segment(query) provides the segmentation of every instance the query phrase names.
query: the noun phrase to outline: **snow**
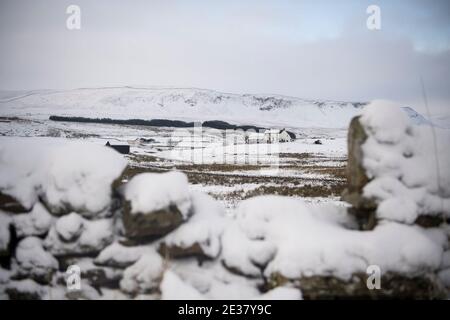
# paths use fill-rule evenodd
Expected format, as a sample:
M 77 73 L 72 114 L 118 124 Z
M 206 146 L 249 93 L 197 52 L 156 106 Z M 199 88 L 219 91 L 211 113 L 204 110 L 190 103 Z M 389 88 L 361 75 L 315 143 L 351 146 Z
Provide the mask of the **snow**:
M 376 100 L 366 107 L 364 109 L 362 114 L 361 121 L 365 126 L 376 138 L 378 142 L 393 143 L 399 142 L 404 136 L 407 131 L 411 130 L 412 124 L 405 113 L 399 108 L 397 104 L 388 101 L 380 100 Z
M 15 256 L 18 268 L 16 269 L 17 275 L 26 277 L 31 274 L 40 278 L 48 278 L 48 275 L 52 273 L 58 269 L 58 261 L 48 252 L 44 250 L 41 239 L 36 237 L 28 237 L 20 241 L 16 249 Z
M 450 165 L 450 155 L 447 144 L 450 139 L 450 130 L 443 129 L 431 126 L 416 126 L 399 107 L 392 103 L 381 101 L 377 101 L 364 108 L 361 118 L 361 122 L 366 129 L 368 136 L 362 147 L 363 153 L 363 164 L 371 181 L 364 187 L 364 197 L 374 199 L 379 204 L 377 214 L 378 218 L 408 223 L 412 223 L 420 215 L 432 215 L 443 214 L 450 217 Z
M 179 161 L 206 164 L 210 163 L 249 164 L 265 163 L 272 164 L 276 164 L 280 161 L 279 154 L 292 153 L 306 153 L 317 154 L 321 156 L 338 157 L 346 157 L 346 130 L 342 129 L 309 128 L 293 129 L 297 134 L 299 138 L 291 142 L 283 143 L 254 143 L 246 144 L 244 138 L 247 133 L 238 131 L 226 132 L 226 137 L 223 136 L 223 131 L 204 128 L 199 130 L 174 129 L 171 133 L 171 141 L 160 141 L 166 145 L 174 145 L 174 148 L 168 150 L 164 149 L 156 153 L 158 157 L 175 161 Z M 320 145 L 313 144 L 318 138 L 324 143 Z M 181 141 L 176 140 L 182 137 Z M 161 139 L 156 135 L 156 139 Z
M 216 281 L 212 283 L 210 289 L 208 293 L 208 298 L 216 300 L 246 300 L 253 299 L 259 296 L 260 294 L 259 290 L 254 286 L 250 285 L 247 283 L 243 283 L 236 281 L 227 283 L 222 281 Z
M 112 242 L 114 236 L 113 223 L 112 219 L 87 220 L 75 213 L 71 213 L 58 219 L 55 224 L 51 228 L 44 242 L 44 246 L 55 256 L 67 255 L 88 254 L 96 253 L 100 251 Z
M 96 258 L 95 263 L 99 265 L 104 265 L 113 267 L 117 267 L 121 268 L 130 266 L 138 260 L 147 253 L 152 253 L 152 248 L 148 246 L 140 246 L 130 247 L 124 246 L 117 242 L 114 242 L 102 250 Z
M 10 271 L 8 270 L 6 270 L 0 267 L 0 284 L 4 284 L 8 282 L 10 279 Z
M 222 206 L 210 196 L 199 193 L 192 193 L 193 211 L 194 213 L 187 223 L 183 224 L 164 238 L 163 242 L 169 246 L 176 246 L 182 248 L 187 248 L 195 244 L 199 244 L 204 254 L 211 258 L 216 258 L 221 250 L 220 239 L 223 230 L 226 225 L 225 212 Z
M 264 284 L 261 279 L 252 279 L 233 274 L 226 270 L 219 259 L 205 261 L 199 266 L 197 259 L 185 259 L 174 262 L 170 262 L 170 270 L 174 272 L 182 281 L 196 290 L 206 299 L 252 299 L 260 295 L 258 287 Z
M 164 274 L 164 276 L 160 286 L 162 300 L 200 300 L 207 299 L 207 296 L 203 295 L 196 289 L 182 280 L 176 273 L 168 269 Z M 284 287 L 279 287 L 262 294 L 257 293 L 251 289 L 249 295 L 251 299 L 268 300 L 298 300 L 302 298 L 301 292 L 299 289 Z M 225 296 L 232 298 L 240 295 L 243 293 L 233 292 L 234 290 L 238 291 L 244 288 L 244 292 L 249 289 L 236 284 L 232 285 L 225 285 L 222 287 L 217 288 L 212 291 L 221 291 L 221 300 Z
M 129 298 L 129 297 L 120 291 L 116 289 L 114 289 L 102 288 L 102 294 L 99 299 L 102 300 L 128 300 Z
M 80 144 L 64 144 L 50 156 L 49 170 L 47 173 L 51 179 L 45 189 L 44 197 L 49 205 L 57 208 L 64 209 L 66 203 L 70 205 L 70 209 L 75 210 L 81 213 L 86 213 L 91 216 L 108 208 L 111 197 L 111 184 L 119 177 L 126 165 L 126 160 L 116 152 L 111 149 L 91 144 Z
M 173 171 L 165 173 L 146 173 L 140 174 L 132 178 L 127 184 L 124 191 L 124 198 L 131 203 L 131 213 L 149 213 L 169 207 L 171 205 L 176 205 L 182 215 L 185 219 L 189 216 L 192 205 L 189 190 L 188 180 L 185 174 L 180 172 Z
M 182 281 L 173 271 L 167 270 L 164 274 L 160 287 L 162 300 L 201 300 L 205 298 L 194 288 Z
M 226 265 L 253 277 L 261 275 L 261 266 L 266 277 L 276 273 L 291 279 L 314 275 L 331 276 L 348 279 L 355 273 L 364 272 L 368 266 L 374 264 L 379 266 L 384 273 L 388 271 L 406 273 L 424 272 L 428 270 L 435 270 L 440 265 L 444 239 L 443 234 L 435 241 L 420 228 L 393 223 L 381 223 L 372 231 L 364 231 L 350 230 L 342 226 L 337 219 L 328 219 L 324 216 L 313 214 L 304 203 L 298 200 L 274 196 L 252 198 L 242 202 L 236 212 L 236 225 L 232 228 L 227 228 L 222 239 L 223 251 L 222 256 Z
M 142 255 L 139 260 L 124 271 L 123 278 L 120 282 L 120 288 L 124 291 L 131 294 L 144 293 L 149 293 L 157 288 L 161 281 L 164 271 L 163 260 L 156 251 Z
M 97 145 L 84 142 L 70 142 L 61 139 L 39 138 L 28 139 L 24 138 L 0 138 L 0 191 L 17 199 L 24 206 L 31 209 L 38 199 L 42 198 L 51 210 L 58 213 L 70 209 L 88 216 L 92 216 L 108 209 L 111 196 L 111 185 L 114 180 L 119 177 L 126 165 L 126 160 L 114 150 Z
M 80 89 L 64 91 L 50 91 L 22 93 L 13 98 L 9 93 L 9 99 L 0 100 L 0 116 L 16 116 L 46 119 L 51 115 L 82 116 L 86 117 L 124 119 L 134 118 L 149 119 L 166 119 L 190 121 L 221 120 L 233 123 L 285 127 L 326 127 L 331 128 L 347 126 L 351 118 L 359 112 L 361 104 L 344 102 L 304 100 L 299 98 L 276 95 L 231 94 L 202 89 L 186 88 L 141 88 L 124 87 L 120 88 L 100 88 Z
M 416 203 L 412 200 L 406 197 L 399 197 L 395 198 L 390 198 L 380 203 L 377 209 L 377 217 L 380 219 L 384 219 L 403 222 L 404 223 L 410 224 L 414 223 L 417 217 L 417 207 Z
M 41 203 L 37 202 L 29 213 L 15 214 L 12 218 L 12 222 L 15 228 L 18 237 L 37 236 L 44 235 L 49 230 L 52 223 L 52 217 Z
M 65 297 L 66 299 L 87 300 L 99 300 L 101 296 L 99 291 L 88 283 L 88 282 L 82 279 L 81 282 L 81 290 L 77 291 L 66 291 Z
M 424 116 L 420 114 L 410 107 L 404 107 L 400 108 L 405 112 L 413 123 L 417 125 L 437 125 L 432 122 L 424 117 Z
M 79 238 L 79 237 L 83 231 L 83 218 L 76 213 L 73 212 L 60 218 L 56 221 L 55 225 L 55 229 L 59 237 L 64 241 L 68 242 L 73 241 Z

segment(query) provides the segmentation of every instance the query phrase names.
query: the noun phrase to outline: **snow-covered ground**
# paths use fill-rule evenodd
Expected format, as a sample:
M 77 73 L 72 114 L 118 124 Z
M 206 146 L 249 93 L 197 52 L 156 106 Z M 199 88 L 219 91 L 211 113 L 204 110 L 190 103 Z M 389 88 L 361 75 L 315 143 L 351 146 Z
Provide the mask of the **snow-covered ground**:
M 99 124 L 51 121 L 47 119 L 37 119 L 31 116 L 27 118 L 4 118 L 0 123 L 0 132 L 5 138 L 13 141 L 18 137 L 34 139 L 37 137 L 57 140 L 84 141 L 104 146 L 108 141 L 112 144 L 127 144 L 131 146 L 131 155 L 127 157 L 130 165 L 141 167 L 143 171 L 156 167 L 169 169 L 175 167 L 179 168 L 186 172 L 202 174 L 207 173 L 229 180 L 230 184 L 220 180 L 216 184 L 216 193 L 210 193 L 224 201 L 227 207 L 235 207 L 237 201 L 254 188 L 248 188 L 248 185 L 277 187 L 281 185 L 292 188 L 294 183 L 298 183 L 304 180 L 308 183 L 319 184 L 321 179 L 334 179 L 334 176 L 317 169 L 335 168 L 345 170 L 347 129 L 331 128 L 298 128 L 293 130 L 297 137 L 294 142 L 274 144 L 244 144 L 244 132 L 238 131 L 226 132 L 222 130 L 207 128 L 198 129 L 164 128 L 109 124 Z M 208 190 L 215 182 L 209 180 L 207 175 L 203 175 L 202 179 L 194 184 L 193 188 Z M 289 178 L 296 181 L 281 180 L 271 183 L 270 177 Z M 210 165 L 208 168 L 189 165 Z M 224 166 L 217 168 L 213 164 L 223 164 Z M 232 177 L 239 177 L 241 181 L 237 181 Z M 279 194 L 284 194 L 284 190 L 278 190 Z M 324 201 L 329 195 L 322 195 Z M 314 144 L 319 139 L 322 144 Z M 304 156 L 309 159 L 298 159 Z

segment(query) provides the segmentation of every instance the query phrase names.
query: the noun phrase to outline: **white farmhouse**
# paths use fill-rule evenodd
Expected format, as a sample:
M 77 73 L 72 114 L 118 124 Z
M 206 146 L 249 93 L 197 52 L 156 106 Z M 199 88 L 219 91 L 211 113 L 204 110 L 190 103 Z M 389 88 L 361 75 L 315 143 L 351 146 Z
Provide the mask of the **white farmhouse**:
M 264 133 L 252 132 L 247 135 L 245 139 L 247 143 L 253 144 L 258 143 L 269 143 L 290 142 L 295 140 L 295 134 L 291 133 L 284 129 L 280 130 L 281 129 L 267 129 Z
M 290 142 L 295 139 L 295 135 L 293 133 L 289 133 L 286 129 L 278 130 L 280 129 L 269 129 L 264 132 L 266 143 L 286 142 Z

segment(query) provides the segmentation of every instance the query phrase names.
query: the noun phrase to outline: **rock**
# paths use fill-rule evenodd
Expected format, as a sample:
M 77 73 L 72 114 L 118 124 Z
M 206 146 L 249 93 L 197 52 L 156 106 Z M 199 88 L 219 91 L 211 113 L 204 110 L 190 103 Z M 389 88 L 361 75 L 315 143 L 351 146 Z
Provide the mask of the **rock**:
M 360 117 L 354 117 L 350 123 L 347 140 L 348 144 L 347 180 L 347 186 L 342 195 L 342 199 L 352 205 L 352 209 L 348 211 L 358 219 L 363 230 L 372 230 L 376 223 L 375 215 L 375 211 L 377 207 L 376 203 L 371 199 L 367 199 L 363 197 L 363 189 L 369 181 L 369 179 L 363 166 L 363 152 L 362 147 L 368 136 L 363 126 L 360 121 Z
M 151 241 L 167 234 L 182 224 L 184 220 L 182 214 L 175 205 L 171 205 L 168 207 L 163 209 L 145 213 L 138 213 L 132 214 L 129 205 L 124 206 L 123 222 L 126 232 L 126 237 L 143 242 Z
M 106 267 L 95 265 L 92 258 L 69 258 L 64 260 L 61 264 L 61 270 L 66 271 L 70 266 L 75 265 L 79 267 L 81 272 L 80 277 L 83 281 L 85 281 L 90 285 L 95 288 L 105 287 L 115 289 L 119 288 L 119 282 L 121 279 L 123 274 L 123 270 L 121 269 Z M 66 279 L 68 274 L 64 273 L 64 284 L 67 284 Z
M 30 213 L 17 214 L 12 217 L 12 223 L 14 226 L 16 231 L 17 237 L 21 238 L 31 236 L 41 236 L 47 233 L 50 228 L 52 221 L 52 217 L 47 211 L 43 205 L 39 203 L 36 203 Z
M 437 216 L 425 215 L 419 215 L 415 221 L 414 223 L 422 227 L 427 228 L 432 228 L 439 227 L 445 220 L 442 215 Z
M 41 239 L 34 237 L 28 237 L 20 241 L 16 249 L 14 262 L 16 263 L 17 268 L 13 267 L 16 271 L 13 277 L 17 279 L 31 278 L 32 279 L 39 283 L 46 284 L 50 283 L 55 272 L 58 268 L 58 262 L 50 253 L 44 250 Z
M 10 276 L 11 272 L 8 270 L 1 268 L 0 269 L 0 300 L 7 300 L 8 298 L 8 296 L 5 291 L 6 287 L 10 280 Z
M 7 194 L 6 194 L 0 190 L 0 210 L 3 210 L 9 212 L 16 213 L 20 213 L 27 212 L 31 209 L 24 206 L 17 200 L 13 197 Z
M 189 194 L 187 177 L 183 173 L 177 172 L 170 172 L 161 174 L 147 173 L 138 175 L 132 178 L 130 182 L 126 185 L 123 191 L 124 202 L 123 215 L 123 223 L 125 230 L 125 235 L 129 238 L 145 242 L 165 235 L 175 229 L 191 216 L 191 199 Z
M 132 295 L 151 293 L 153 293 L 158 289 L 163 276 L 164 270 L 163 260 L 155 251 L 150 254 L 143 255 L 136 263 L 124 270 L 123 278 L 120 283 L 120 287 L 123 291 Z
M 40 300 L 44 298 L 48 290 L 48 287 L 40 285 L 34 281 L 29 279 L 19 281 L 10 281 L 6 287 L 5 291 L 11 300 Z
M 115 289 L 119 288 L 119 283 L 122 278 L 122 272 L 118 270 L 114 270 L 106 268 L 100 267 L 89 269 L 82 273 L 82 277 L 95 288 L 105 287 L 108 288 Z
M 373 204 L 367 206 L 365 199 L 361 199 L 363 189 L 369 181 L 369 179 L 366 174 L 366 171 L 363 166 L 363 153 L 362 146 L 367 138 L 367 134 L 360 121 L 360 117 L 356 117 L 352 119 L 349 129 L 347 141 L 348 145 L 347 179 L 348 186 L 345 200 L 353 205 L 356 209 L 374 209 Z
M 318 145 L 322 145 L 322 141 L 320 140 L 316 140 L 315 139 L 314 144 Z
M 9 256 L 10 252 L 9 251 L 10 238 L 11 238 L 10 232 L 10 228 L 11 218 L 7 215 L 1 212 L 0 213 L 0 257 L 5 256 Z
M 206 255 L 199 243 L 195 243 L 189 246 L 167 245 L 166 243 L 162 242 L 158 248 L 158 252 L 164 257 L 173 258 L 175 259 L 180 258 L 193 257 L 197 257 L 201 260 L 211 258 Z
M 279 274 L 273 274 L 269 280 L 269 287 L 276 287 L 290 283 L 300 289 L 305 300 L 344 299 L 417 299 L 421 300 L 426 299 L 440 299 L 445 297 L 445 292 L 435 274 L 426 274 L 419 276 L 410 276 L 402 274 L 393 273 L 389 273 L 381 276 L 381 289 L 376 289 L 370 290 L 367 286 L 367 275 L 363 274 L 354 274 L 350 279 L 346 280 L 330 276 L 316 276 L 304 277 L 294 280 L 285 278 Z
M 77 214 L 75 213 L 59 218 L 51 228 L 43 244 L 49 252 L 58 257 L 69 256 L 76 256 L 85 255 L 90 256 L 98 254 L 99 252 L 113 241 L 114 233 L 113 223 L 112 219 L 101 219 L 91 221 L 83 218 Z

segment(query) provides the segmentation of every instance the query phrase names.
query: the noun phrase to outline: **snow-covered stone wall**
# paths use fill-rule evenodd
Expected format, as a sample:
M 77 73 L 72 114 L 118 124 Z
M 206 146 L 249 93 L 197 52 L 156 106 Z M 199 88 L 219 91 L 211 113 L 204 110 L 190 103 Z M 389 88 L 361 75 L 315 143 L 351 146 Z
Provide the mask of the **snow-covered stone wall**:
M 191 191 L 186 177 L 182 172 L 146 173 L 135 176 L 125 183 L 120 179 L 127 164 L 123 156 L 108 148 L 87 144 L 45 139 L 0 139 L 0 299 L 300 299 L 345 298 L 446 298 L 450 271 L 448 244 L 449 229 L 443 221 L 448 217 L 449 180 L 447 167 L 441 162 L 439 174 L 433 170 L 433 154 L 439 162 L 447 156 L 445 149 L 436 149 L 430 141 L 429 127 L 417 127 L 409 123 L 393 107 L 383 104 L 368 107 L 360 117 L 353 121 L 350 130 L 349 171 L 360 175 L 349 178 L 349 198 L 354 203 L 350 210 L 342 206 L 307 204 L 298 199 L 276 196 L 257 197 L 243 201 L 234 212 L 226 213 L 219 203 L 207 195 Z M 371 290 L 367 284 L 369 275 L 367 271 L 375 265 L 381 271 L 381 288 Z M 439 217 L 439 222 L 425 228 L 417 219 L 421 216 Z M 80 287 L 72 290 L 73 273 L 67 271 L 79 270 Z M 433 135 L 440 137 L 446 134 L 436 131 Z M 360 135 L 352 141 L 354 131 Z
M 420 125 L 415 124 L 401 109 L 390 103 L 383 101 L 376 101 L 365 108 L 364 113 L 352 121 L 349 131 L 349 147 L 348 176 L 349 186 L 344 198 L 354 205 L 356 215 L 365 218 L 369 229 L 375 225 L 376 221 L 385 220 L 395 221 L 408 224 L 416 223 L 426 226 L 435 226 L 450 218 L 450 150 L 447 145 L 450 140 L 450 130 L 434 127 L 428 124 Z

